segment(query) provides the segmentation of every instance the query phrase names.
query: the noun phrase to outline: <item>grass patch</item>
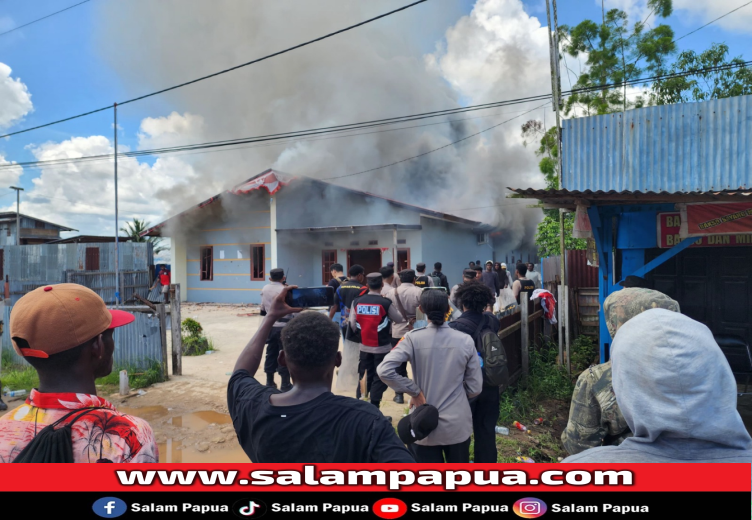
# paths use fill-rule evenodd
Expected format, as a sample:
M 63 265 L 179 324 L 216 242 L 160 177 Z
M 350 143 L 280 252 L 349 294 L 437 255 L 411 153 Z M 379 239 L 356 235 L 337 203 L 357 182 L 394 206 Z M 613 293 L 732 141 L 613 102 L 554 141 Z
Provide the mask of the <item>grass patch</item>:
M 144 388 L 158 382 L 164 381 L 161 364 L 150 359 L 146 368 L 139 368 L 135 366 L 127 366 L 115 367 L 109 375 L 95 380 L 95 384 L 102 389 L 102 393 L 111 393 L 119 388 L 119 370 L 127 370 L 129 377 L 129 384 L 132 389 Z M 34 368 L 28 365 L 24 366 L 6 364 L 3 358 L 3 367 L 0 376 L 2 383 L 2 388 L 8 387 L 12 390 L 26 389 L 28 393 L 33 388 L 39 388 L 38 374 Z
M 182 330 L 188 335 L 183 335 L 182 340 L 182 345 L 183 355 L 190 356 L 196 356 L 203 355 L 210 350 L 217 350 L 212 339 L 206 337 L 203 333 L 203 329 L 199 322 L 191 318 L 186 318 L 182 323 Z
M 2 388 L 8 387 L 11 390 L 18 390 L 25 389 L 28 393 L 33 388 L 38 387 L 39 381 L 36 370 L 32 367 L 27 365 L 23 367 L 10 365 L 8 368 L 4 366 L 0 378 L 2 382 Z
M 500 415 L 498 423 L 510 429 L 510 436 L 497 435 L 498 462 L 513 463 L 519 455 L 529 457 L 538 462 L 557 462 L 559 457 L 566 458 L 567 454 L 560 442 L 561 433 L 566 426 L 572 393 L 580 372 L 596 361 L 597 347 L 591 339 L 585 336 L 580 336 L 571 344 L 572 376 L 567 375 L 566 366 L 558 366 L 558 347 L 550 343 L 540 349 L 530 351 L 529 375 L 521 380 L 515 388 L 509 389 L 502 394 L 500 402 Z M 529 433 L 517 431 L 511 424 L 517 420 L 528 428 Z M 542 418 L 544 422 L 540 425 L 534 425 L 534 419 Z
M 161 364 L 157 361 L 153 360 L 148 360 L 148 365 L 144 368 L 140 368 L 133 365 L 115 367 L 110 374 L 95 381 L 96 385 L 111 393 L 119 389 L 119 372 L 122 370 L 127 370 L 130 389 L 137 389 L 147 387 L 155 383 L 164 381 Z

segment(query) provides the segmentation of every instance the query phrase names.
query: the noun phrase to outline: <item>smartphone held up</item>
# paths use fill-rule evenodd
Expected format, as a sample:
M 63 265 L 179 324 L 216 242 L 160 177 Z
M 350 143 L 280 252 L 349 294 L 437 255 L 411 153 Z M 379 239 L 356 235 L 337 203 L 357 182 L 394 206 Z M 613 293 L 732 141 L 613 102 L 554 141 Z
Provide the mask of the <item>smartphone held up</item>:
M 295 288 L 288 291 L 285 300 L 290 307 L 297 308 L 330 307 L 333 306 L 334 288 L 330 286 L 320 286 L 322 287 L 302 288 Z

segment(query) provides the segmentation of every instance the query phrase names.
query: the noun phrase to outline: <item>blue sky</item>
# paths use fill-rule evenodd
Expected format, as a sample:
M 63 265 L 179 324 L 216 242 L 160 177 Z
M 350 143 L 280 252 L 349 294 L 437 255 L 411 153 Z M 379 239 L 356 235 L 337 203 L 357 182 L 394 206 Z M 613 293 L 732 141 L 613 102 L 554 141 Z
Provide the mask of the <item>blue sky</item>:
M 133 81 L 124 82 L 112 64 L 117 62 L 103 55 L 103 39 L 108 36 L 97 29 L 105 12 L 103 4 L 117 0 L 92 0 L 87 3 L 41 22 L 0 37 L 0 62 L 12 67 L 12 78 L 19 78 L 29 89 L 34 109 L 22 120 L 4 130 L 12 131 L 65 117 L 148 92 L 153 87 L 146 82 L 142 88 L 134 87 Z M 49 141 L 60 142 L 73 136 L 112 135 L 112 112 L 108 111 L 15 137 L 0 142 L 0 152 L 7 160 L 18 161 L 34 160 L 34 156 L 27 147 Z M 165 117 L 174 110 L 182 112 L 190 108 L 174 104 L 176 97 L 162 96 L 147 102 L 129 105 L 119 110 L 119 123 L 123 130 L 119 135 L 120 142 L 134 149 L 137 145 L 137 130 L 143 117 Z M 714 42 L 727 42 L 733 56 L 741 55 L 747 59 L 752 57 L 752 31 L 728 30 L 728 24 L 714 24 L 681 41 L 680 48 L 701 51 Z M 0 32 L 74 4 L 78 0 L 0 0 Z M 455 20 L 471 11 L 475 2 L 471 0 L 433 0 L 418 8 L 442 10 L 445 24 L 429 24 L 419 32 L 425 54 L 432 52 L 437 41 L 442 39 L 445 31 Z M 559 0 L 560 24 L 574 25 L 586 18 L 600 19 L 601 4 L 592 0 Z M 667 21 L 679 37 L 711 19 L 713 12 L 693 7 L 691 2 L 675 2 L 689 8 L 677 9 Z M 526 13 L 538 17 L 545 26 L 545 3 L 541 0 L 525 0 L 524 4 Z M 21 179 L 20 184 L 29 190 L 39 171 L 27 169 Z M 744 2 L 740 0 L 717 0 L 730 8 L 720 8 L 721 14 Z M 629 6 L 640 3 L 636 0 L 612 0 L 605 5 Z M 0 187 L 0 207 L 11 201 Z M 752 6 L 745 8 L 747 20 L 752 20 Z M 174 83 L 192 78 L 175 76 Z M 129 0 L 119 0 L 126 8 Z

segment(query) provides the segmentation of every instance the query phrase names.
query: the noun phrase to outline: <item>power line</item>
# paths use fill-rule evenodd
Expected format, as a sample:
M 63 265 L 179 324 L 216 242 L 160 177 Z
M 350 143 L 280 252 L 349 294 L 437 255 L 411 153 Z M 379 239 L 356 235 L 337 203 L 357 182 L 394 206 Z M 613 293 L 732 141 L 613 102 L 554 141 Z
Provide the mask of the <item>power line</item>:
M 76 4 L 50 14 L 27 23 L 16 27 L 1 33 L 0 32 L 0 36 L 2 36 L 33 24 L 61 13 L 74 8 L 90 1 L 91 0 L 85 0 Z
M 684 38 L 704 28 L 725 17 L 751 4 L 752 4 L 752 0 L 734 9 L 715 19 L 692 31 L 676 39 L 673 43 L 675 43 Z
M 121 102 L 116 103 L 119 105 L 127 104 L 170 91 L 230 72 L 298 49 L 351 30 L 404 10 L 428 0 L 418 0 L 410 4 L 328 34 L 291 47 L 242 64 L 166 88 Z M 81 114 L 41 125 L 17 131 L 0 136 L 2 138 L 11 136 L 46 127 L 109 109 L 113 107 L 110 105 Z
M 480 134 L 495 128 L 543 107 L 549 103 L 545 103 L 514 117 L 465 137 L 428 151 L 408 158 L 370 169 L 343 175 L 323 178 L 319 180 L 328 180 L 345 178 L 363 174 L 389 167 L 405 162 L 416 159 L 467 140 Z
M 332 133 L 350 131 L 418 120 L 479 110 L 513 105 L 548 99 L 549 93 L 536 96 L 450 109 L 369 121 L 297 131 L 235 139 L 192 144 L 172 147 L 119 153 L 117 157 L 133 157 L 185 151 L 201 150 L 245 144 L 282 140 Z M 596 91 L 603 88 L 646 83 L 711 71 L 726 70 L 752 65 L 751 61 L 703 68 L 646 78 L 637 78 L 623 82 L 580 88 L 562 92 L 562 97 L 581 92 Z M 0 170 L 16 167 L 68 164 L 96 160 L 107 160 L 112 158 L 112 154 L 99 154 L 101 155 L 13 163 L 0 166 Z
M 415 121 L 442 116 L 513 105 L 529 101 L 525 99 L 499 103 L 492 103 L 424 113 L 385 119 L 298 131 L 263 135 L 251 137 L 201 143 L 164 148 L 143 150 L 119 153 L 117 157 L 132 157 L 195 150 L 280 140 L 297 140 L 301 137 L 312 136 L 331 133 L 353 131 L 362 129 Z M 91 160 L 112 160 L 112 154 L 98 154 L 100 155 L 38 161 L 18 162 L 0 166 L 0 170 L 15 167 L 31 167 L 85 162 Z M 443 124 L 467 120 L 465 119 L 455 119 L 431 124 Z M 421 127 L 430 125 L 418 125 L 411 127 L 399 128 L 385 131 L 390 131 Z M 345 137 L 353 135 L 361 135 L 365 133 L 339 135 L 334 137 Z M 541 99 L 548 96 L 544 94 Z

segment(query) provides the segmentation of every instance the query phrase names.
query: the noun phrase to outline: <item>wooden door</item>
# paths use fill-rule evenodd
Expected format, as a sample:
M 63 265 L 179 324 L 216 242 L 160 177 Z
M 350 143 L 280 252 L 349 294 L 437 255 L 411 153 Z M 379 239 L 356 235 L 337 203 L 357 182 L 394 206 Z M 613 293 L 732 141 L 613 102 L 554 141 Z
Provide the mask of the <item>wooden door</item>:
M 410 248 L 404 249 L 397 249 L 397 263 L 395 266 L 395 270 L 398 274 L 401 270 L 410 269 Z
M 322 250 L 322 285 L 326 285 L 332 279 L 331 272 L 331 268 L 337 261 L 337 250 Z

